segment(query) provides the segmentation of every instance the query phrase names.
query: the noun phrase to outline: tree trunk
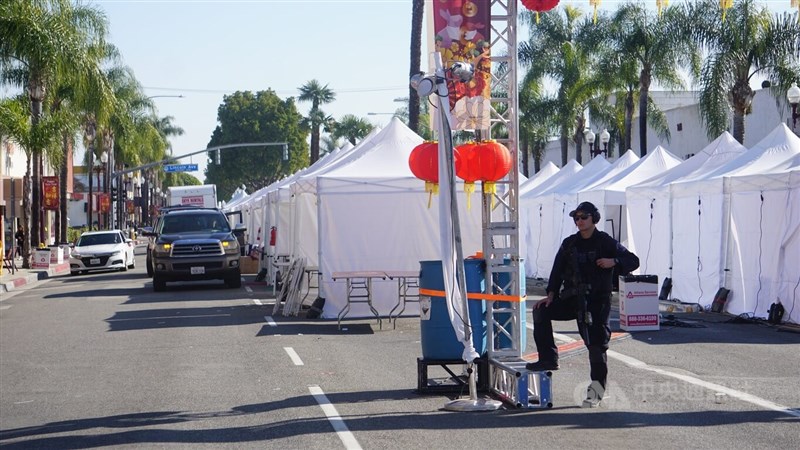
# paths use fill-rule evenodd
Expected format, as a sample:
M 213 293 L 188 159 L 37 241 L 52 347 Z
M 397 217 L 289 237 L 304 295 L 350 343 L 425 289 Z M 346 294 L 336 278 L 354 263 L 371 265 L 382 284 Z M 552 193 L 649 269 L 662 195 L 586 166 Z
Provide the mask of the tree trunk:
M 423 19 L 425 0 L 412 0 L 412 18 L 411 31 L 410 54 L 410 68 L 409 77 L 419 72 L 421 68 L 421 47 Z M 414 88 L 409 87 L 408 117 L 410 129 L 419 135 L 420 100 L 418 94 Z
M 30 261 L 31 259 L 31 233 L 30 222 L 32 206 L 31 201 L 31 175 L 32 158 L 30 154 L 26 160 L 26 173 L 23 182 L 23 212 L 22 223 L 24 235 L 25 237 L 23 241 L 22 250 L 23 262 L 21 267 L 27 269 L 31 267 Z
M 640 75 L 640 87 L 639 110 L 640 146 L 640 156 L 642 157 L 647 154 L 647 108 L 649 93 L 649 89 L 651 81 L 650 73 L 647 69 L 643 69 Z
M 525 137 L 522 137 L 520 141 L 520 146 L 522 157 L 522 173 L 527 177 L 529 177 L 529 158 L 530 154 L 529 149 L 530 149 L 530 145 L 528 141 Z
M 319 158 L 320 134 L 320 130 L 318 125 L 312 125 L 312 133 L 310 147 L 310 164 L 314 164 Z
M 566 165 L 568 161 L 568 131 L 566 125 L 562 125 L 561 128 L 560 145 L 561 143 L 561 151 L 562 167 Z
M 583 135 L 583 131 L 585 127 L 585 119 L 582 115 L 576 118 L 576 126 L 575 133 L 573 136 L 573 140 L 575 144 L 576 150 L 576 161 L 580 164 L 582 164 L 582 149 Z M 590 158 L 591 160 L 591 153 Z
M 624 131 L 621 141 L 620 156 L 629 149 L 631 148 L 632 118 L 634 111 L 634 95 L 633 91 L 628 91 L 626 95 L 625 104 Z

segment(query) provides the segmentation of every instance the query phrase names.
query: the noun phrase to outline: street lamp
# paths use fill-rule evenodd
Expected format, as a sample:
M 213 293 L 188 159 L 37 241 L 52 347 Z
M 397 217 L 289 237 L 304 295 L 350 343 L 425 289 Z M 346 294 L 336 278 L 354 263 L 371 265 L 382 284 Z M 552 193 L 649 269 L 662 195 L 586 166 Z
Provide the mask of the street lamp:
M 103 199 L 105 199 L 109 192 L 109 185 L 108 180 L 109 176 L 108 169 L 109 157 L 108 153 L 104 151 L 101 155 L 100 159 L 101 165 L 100 169 L 103 173 Z M 107 210 L 103 212 L 103 227 L 108 230 L 109 220 L 109 216 Z M 100 210 L 98 210 L 98 222 L 99 220 Z
M 800 103 L 800 88 L 798 87 L 796 82 L 793 82 L 791 86 L 788 90 L 786 95 L 788 100 L 792 107 L 792 129 L 794 130 L 796 126 L 797 119 L 800 118 L 800 112 L 798 112 L 798 103 Z
M 608 143 L 610 139 L 610 133 L 604 128 L 602 132 L 600 134 L 600 138 L 602 145 L 603 143 L 603 148 L 602 152 L 607 158 L 608 154 Z
M 596 136 L 594 132 L 590 129 L 585 129 L 584 134 L 586 140 L 589 145 L 589 152 L 592 157 L 597 156 L 595 155 L 600 153 L 595 153 L 594 145 Z

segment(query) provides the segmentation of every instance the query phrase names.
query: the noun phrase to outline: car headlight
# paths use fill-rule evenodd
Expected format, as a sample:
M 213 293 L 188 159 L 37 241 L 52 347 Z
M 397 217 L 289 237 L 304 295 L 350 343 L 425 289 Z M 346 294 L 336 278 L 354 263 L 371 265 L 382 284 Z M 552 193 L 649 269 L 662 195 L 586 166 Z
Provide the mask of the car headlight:
M 81 259 L 82 257 L 81 253 L 73 251 L 70 255 L 71 257 L 77 259 Z
M 221 242 L 224 250 L 226 254 L 238 254 L 239 252 L 239 245 L 237 240 L 225 240 Z
M 115 256 L 120 254 L 123 253 L 119 250 L 112 252 L 111 256 Z
M 154 248 L 154 253 L 162 255 L 167 255 L 171 252 L 172 244 L 168 243 L 163 243 L 165 244 L 157 244 Z

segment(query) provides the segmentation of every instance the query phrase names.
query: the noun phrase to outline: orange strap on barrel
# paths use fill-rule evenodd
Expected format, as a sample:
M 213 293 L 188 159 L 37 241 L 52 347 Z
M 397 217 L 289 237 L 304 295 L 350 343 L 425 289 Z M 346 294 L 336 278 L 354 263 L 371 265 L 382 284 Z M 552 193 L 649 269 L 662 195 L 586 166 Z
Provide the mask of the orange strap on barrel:
M 466 297 L 470 300 L 482 300 L 503 301 L 520 302 L 525 300 L 527 296 L 513 296 L 498 294 L 476 293 L 469 292 Z M 420 295 L 425 295 L 429 296 L 442 297 L 446 295 L 445 291 L 435 290 L 420 288 L 419 291 Z

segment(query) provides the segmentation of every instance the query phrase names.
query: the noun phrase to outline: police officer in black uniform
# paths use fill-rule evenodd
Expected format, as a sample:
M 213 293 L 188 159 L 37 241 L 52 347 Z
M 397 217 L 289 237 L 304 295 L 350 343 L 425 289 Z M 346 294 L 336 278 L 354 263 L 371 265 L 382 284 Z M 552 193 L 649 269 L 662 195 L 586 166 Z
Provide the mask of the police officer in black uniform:
M 533 371 L 557 370 L 559 366 L 557 348 L 553 338 L 552 320 L 577 320 L 579 330 L 589 353 L 592 383 L 583 406 L 593 407 L 598 405 L 604 393 L 607 379 L 607 351 L 611 333 L 609 323 L 613 277 L 615 271 L 619 276 L 639 268 L 639 258 L 606 233 L 595 228 L 602 215 L 591 202 L 583 202 L 569 214 L 575 222 L 578 232 L 564 239 L 555 258 L 547 289 L 547 297 L 535 303 L 533 309 L 534 335 L 539 357 L 539 361 L 526 364 L 527 369 Z

